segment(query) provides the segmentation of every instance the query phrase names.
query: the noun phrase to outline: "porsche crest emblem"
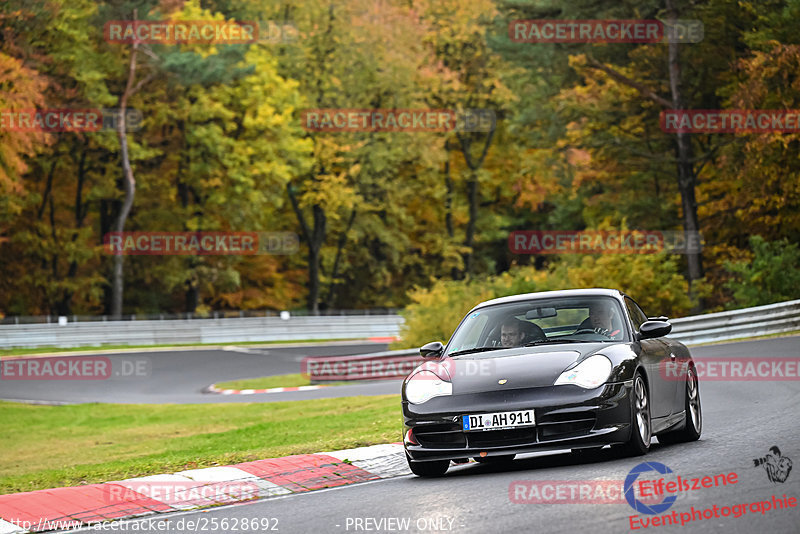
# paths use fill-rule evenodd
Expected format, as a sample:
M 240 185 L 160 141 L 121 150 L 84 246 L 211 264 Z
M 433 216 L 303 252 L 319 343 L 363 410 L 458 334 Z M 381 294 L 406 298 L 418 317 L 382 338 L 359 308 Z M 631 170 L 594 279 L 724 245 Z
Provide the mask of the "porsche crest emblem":
M 503 385 L 507 383 L 507 379 L 500 379 L 499 381 L 498 379 L 498 384 Z

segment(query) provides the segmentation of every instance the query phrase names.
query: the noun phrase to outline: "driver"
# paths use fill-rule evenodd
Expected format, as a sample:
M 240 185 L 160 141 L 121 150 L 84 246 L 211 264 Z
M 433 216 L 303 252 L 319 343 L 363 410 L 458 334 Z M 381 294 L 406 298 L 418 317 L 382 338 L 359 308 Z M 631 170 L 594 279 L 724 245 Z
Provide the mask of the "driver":
M 612 308 L 602 303 L 596 302 L 589 305 L 589 312 L 588 325 L 585 320 L 580 327 L 584 328 L 588 328 L 592 329 L 597 333 L 610 337 L 616 336 L 620 333 L 620 329 L 614 327 L 615 315 Z
M 524 326 L 522 321 L 512 317 L 504 322 L 501 327 L 501 346 L 505 348 L 516 347 L 520 347 L 525 336 Z

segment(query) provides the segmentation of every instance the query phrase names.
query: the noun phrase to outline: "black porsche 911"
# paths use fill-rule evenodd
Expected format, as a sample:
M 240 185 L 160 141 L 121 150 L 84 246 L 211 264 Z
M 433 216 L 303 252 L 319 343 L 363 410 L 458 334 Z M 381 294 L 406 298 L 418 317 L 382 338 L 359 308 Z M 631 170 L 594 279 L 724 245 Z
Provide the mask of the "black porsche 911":
M 673 329 L 666 317 L 648 318 L 635 301 L 618 290 L 588 289 L 532 293 L 495 299 L 479 304 L 465 316 L 446 346 L 434 341 L 419 349 L 425 361 L 403 381 L 402 404 L 405 426 L 404 446 L 411 471 L 420 476 L 442 476 L 452 461 L 505 462 L 524 452 L 571 449 L 577 453 L 610 445 L 624 455 L 645 455 L 655 435 L 662 444 L 698 440 L 703 426 L 697 375 L 691 355 L 685 345 L 665 337 Z

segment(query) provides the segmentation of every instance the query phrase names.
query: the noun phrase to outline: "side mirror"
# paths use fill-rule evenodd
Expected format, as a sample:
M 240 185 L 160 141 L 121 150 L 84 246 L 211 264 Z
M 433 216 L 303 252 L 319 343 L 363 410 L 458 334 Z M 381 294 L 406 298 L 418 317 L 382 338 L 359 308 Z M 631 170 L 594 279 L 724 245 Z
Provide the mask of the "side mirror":
M 639 327 L 640 339 L 648 339 L 662 337 L 670 333 L 672 329 L 672 325 L 666 321 L 648 320 Z
M 435 341 L 436 342 L 431 342 L 425 345 L 419 349 L 420 355 L 423 359 L 430 360 L 436 360 L 440 359 L 443 353 L 444 347 L 441 342 Z

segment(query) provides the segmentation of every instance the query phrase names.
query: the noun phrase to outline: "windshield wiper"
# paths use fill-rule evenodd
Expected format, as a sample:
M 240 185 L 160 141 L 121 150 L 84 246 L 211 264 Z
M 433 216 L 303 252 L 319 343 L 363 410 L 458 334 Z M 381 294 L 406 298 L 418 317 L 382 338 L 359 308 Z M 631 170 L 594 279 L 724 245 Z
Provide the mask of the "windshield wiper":
M 584 340 L 562 339 L 549 339 L 545 340 L 541 340 L 533 341 L 522 345 L 526 347 L 546 344 L 574 343 L 585 343 L 590 342 Z
M 468 354 L 488 351 L 505 349 L 511 347 L 478 347 L 480 348 L 467 349 L 451 353 L 451 354 L 447 355 L 451 357 Z

